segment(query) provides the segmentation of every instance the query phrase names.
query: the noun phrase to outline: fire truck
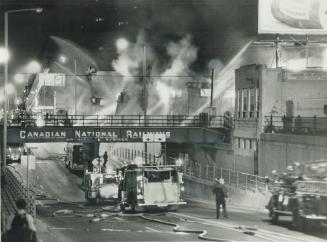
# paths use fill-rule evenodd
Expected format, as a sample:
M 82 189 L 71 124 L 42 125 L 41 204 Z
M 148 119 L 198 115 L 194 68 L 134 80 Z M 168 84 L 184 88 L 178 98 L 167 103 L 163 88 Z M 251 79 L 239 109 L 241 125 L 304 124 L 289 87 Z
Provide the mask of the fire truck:
M 293 227 L 301 231 L 309 231 L 312 226 L 327 222 L 327 160 L 319 160 L 321 161 L 307 162 L 303 165 L 302 171 L 293 182 L 289 183 L 282 179 L 278 182 L 274 183 L 272 191 L 272 196 L 269 203 L 266 207 L 269 211 L 273 224 L 278 221 L 280 216 L 292 216 L 292 223 Z
M 84 174 L 85 194 L 85 198 L 88 203 L 94 203 L 99 205 L 106 201 L 108 202 L 117 203 L 118 199 L 118 193 L 117 195 L 119 179 L 115 174 L 111 174 L 103 173 L 97 169 L 96 171 L 88 172 L 88 171 Z
M 67 168 L 72 171 L 76 171 L 78 172 L 83 171 L 84 167 L 84 165 L 92 160 L 95 156 L 95 145 L 91 143 L 67 143 L 67 145 L 65 149 L 66 153 L 65 162 Z
M 14 162 L 20 163 L 21 161 L 21 157 L 23 153 L 23 147 L 17 146 L 9 146 L 7 149 L 7 162 L 10 163 L 16 163 Z
M 184 188 L 183 186 L 182 173 L 179 172 L 177 166 L 170 165 L 158 166 L 143 166 L 129 165 L 120 169 L 122 179 L 121 180 L 119 185 L 118 198 L 120 202 L 121 211 L 125 212 L 127 208 L 132 211 L 138 209 L 147 210 L 145 209 L 157 208 L 168 209 L 177 207 L 186 204 L 181 197 L 181 192 Z

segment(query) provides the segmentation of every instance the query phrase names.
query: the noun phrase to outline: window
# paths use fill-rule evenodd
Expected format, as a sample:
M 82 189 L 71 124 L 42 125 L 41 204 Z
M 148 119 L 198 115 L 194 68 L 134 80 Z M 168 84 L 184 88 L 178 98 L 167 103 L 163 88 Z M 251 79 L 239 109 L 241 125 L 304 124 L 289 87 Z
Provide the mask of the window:
M 246 118 L 246 114 L 248 110 L 248 94 L 247 89 L 243 89 L 243 118 Z
M 148 182 L 164 182 L 166 180 L 170 180 L 170 171 L 145 171 L 144 174 L 145 177 L 148 178 Z
M 255 93 L 255 89 L 250 89 L 250 110 L 249 117 L 252 118 L 254 117 L 255 109 L 256 98 Z
M 237 139 L 238 148 L 241 148 L 241 142 L 239 136 Z
M 255 89 L 256 103 L 256 117 L 259 118 L 259 89 L 257 88 Z
M 237 110 L 239 119 L 241 117 L 242 107 L 242 90 L 238 90 L 237 94 L 238 100 L 238 105 Z
M 327 105 L 324 105 L 324 114 L 327 115 Z

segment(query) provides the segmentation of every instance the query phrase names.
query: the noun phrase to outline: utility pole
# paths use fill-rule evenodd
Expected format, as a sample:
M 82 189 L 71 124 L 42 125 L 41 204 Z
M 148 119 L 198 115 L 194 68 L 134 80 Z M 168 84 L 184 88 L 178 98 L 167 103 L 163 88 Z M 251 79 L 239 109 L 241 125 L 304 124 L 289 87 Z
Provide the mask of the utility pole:
M 276 36 L 276 43 L 275 48 L 276 46 L 275 52 L 276 64 L 276 68 L 280 67 L 279 66 L 279 43 L 280 41 L 278 33 Z
M 211 89 L 210 102 L 210 106 L 212 109 L 213 105 L 213 91 L 214 85 L 213 81 L 214 83 L 215 69 L 212 69 L 211 78 Z
M 309 38 L 307 34 L 306 37 L 306 68 L 308 68 L 309 64 L 309 48 L 308 44 L 309 42 Z
M 146 128 L 147 124 L 147 87 L 146 72 L 147 68 L 146 67 L 146 47 L 147 46 L 143 45 L 143 96 L 143 102 L 144 120 L 144 125 Z M 147 142 L 144 142 L 145 162 L 146 165 L 148 160 L 147 146 Z
M 77 114 L 77 110 L 76 97 L 76 90 L 77 86 L 76 88 L 77 82 L 76 84 L 77 78 L 77 62 L 75 58 L 74 61 L 74 73 L 75 77 L 74 84 L 74 113 L 75 117 Z

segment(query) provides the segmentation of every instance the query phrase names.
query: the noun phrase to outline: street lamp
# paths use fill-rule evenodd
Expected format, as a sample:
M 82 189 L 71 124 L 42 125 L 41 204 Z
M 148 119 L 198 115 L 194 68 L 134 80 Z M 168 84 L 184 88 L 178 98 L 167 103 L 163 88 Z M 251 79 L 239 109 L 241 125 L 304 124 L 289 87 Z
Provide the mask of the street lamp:
M 117 49 L 121 51 L 126 50 L 129 44 L 127 40 L 123 38 L 121 38 L 116 41 L 116 45 Z
M 7 112 L 8 106 L 7 108 L 8 102 L 7 97 L 7 93 L 6 89 L 8 81 L 8 58 L 4 63 L 4 109 L 3 130 L 3 156 L 4 166 L 6 170 L 6 166 L 7 146 Z M 5 11 L 4 16 L 4 34 L 5 50 L 8 51 L 8 15 L 11 13 L 26 12 L 30 11 L 38 13 L 40 13 L 44 10 L 41 8 L 30 8 L 26 9 L 22 9 L 12 10 Z

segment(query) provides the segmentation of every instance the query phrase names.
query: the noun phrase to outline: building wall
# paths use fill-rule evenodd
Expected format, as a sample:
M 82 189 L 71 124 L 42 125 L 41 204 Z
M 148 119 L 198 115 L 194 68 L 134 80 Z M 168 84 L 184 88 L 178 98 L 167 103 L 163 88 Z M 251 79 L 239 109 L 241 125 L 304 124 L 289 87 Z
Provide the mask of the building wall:
M 312 161 L 322 159 L 327 159 L 327 137 L 315 136 L 298 135 L 284 134 L 278 134 L 261 134 L 260 145 L 260 158 L 259 175 L 262 176 L 271 175 L 271 171 L 274 170 L 281 172 L 285 171 L 286 167 L 296 162 L 304 163 L 306 161 Z
M 315 70 L 307 70 L 299 72 L 291 72 L 287 70 L 282 70 L 281 68 L 271 69 L 263 68 L 261 82 L 260 84 L 262 93 L 262 115 L 265 116 L 272 114 L 278 116 L 287 115 L 286 104 L 287 101 L 292 101 L 294 106 L 293 117 L 298 115 L 310 117 L 315 115 L 319 117 L 323 116 L 327 116 L 327 113 L 324 113 L 324 105 L 327 105 L 327 72 Z
M 257 164 L 258 162 L 256 158 L 257 147 L 260 131 L 259 123 L 262 106 L 261 101 L 262 93 L 260 88 L 262 80 L 262 69 L 266 67 L 259 65 L 247 65 L 249 66 L 244 66 L 236 70 L 235 91 L 235 126 L 233 134 L 234 152 L 235 153 L 233 160 L 235 169 L 241 171 L 251 173 L 257 173 Z

